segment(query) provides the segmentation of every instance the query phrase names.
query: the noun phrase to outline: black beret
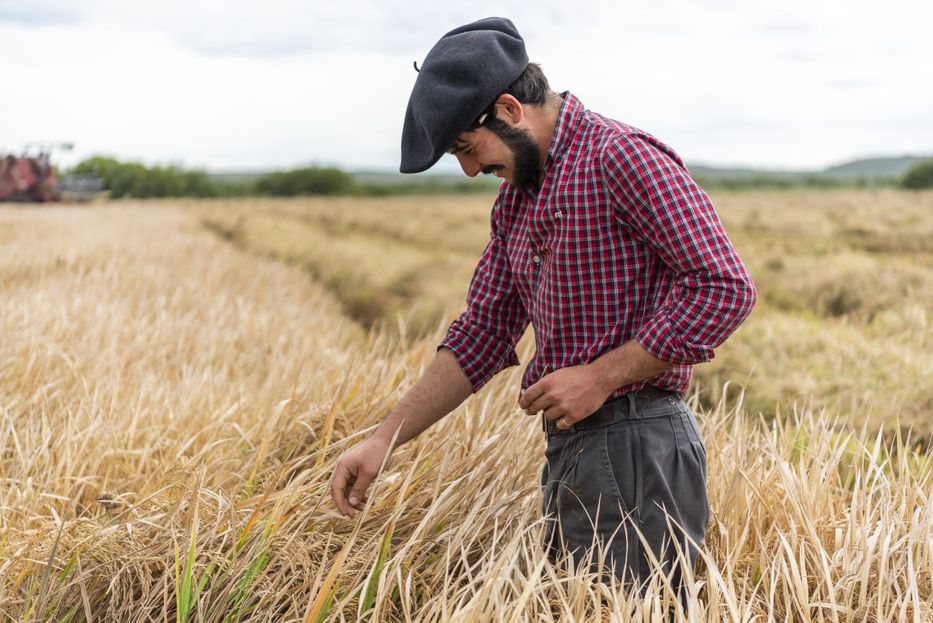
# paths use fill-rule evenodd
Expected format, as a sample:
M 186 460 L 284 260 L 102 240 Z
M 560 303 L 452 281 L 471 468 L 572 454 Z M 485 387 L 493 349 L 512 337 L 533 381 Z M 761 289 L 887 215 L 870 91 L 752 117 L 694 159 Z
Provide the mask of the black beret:
M 426 170 L 435 164 L 460 134 L 468 128 L 487 107 L 521 75 L 528 65 L 524 42 L 511 21 L 505 18 L 491 17 L 459 27 L 445 34 L 429 52 L 420 69 L 407 106 L 401 141 L 401 173 L 414 173 Z

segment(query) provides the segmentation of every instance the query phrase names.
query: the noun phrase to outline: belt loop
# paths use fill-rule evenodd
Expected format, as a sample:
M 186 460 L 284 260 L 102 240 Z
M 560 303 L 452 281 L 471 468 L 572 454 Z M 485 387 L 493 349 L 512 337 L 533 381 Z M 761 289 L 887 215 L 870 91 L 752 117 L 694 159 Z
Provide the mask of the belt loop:
M 631 391 L 626 394 L 629 406 L 629 410 L 628 419 L 633 420 L 638 418 L 637 413 L 635 399 L 635 391 Z

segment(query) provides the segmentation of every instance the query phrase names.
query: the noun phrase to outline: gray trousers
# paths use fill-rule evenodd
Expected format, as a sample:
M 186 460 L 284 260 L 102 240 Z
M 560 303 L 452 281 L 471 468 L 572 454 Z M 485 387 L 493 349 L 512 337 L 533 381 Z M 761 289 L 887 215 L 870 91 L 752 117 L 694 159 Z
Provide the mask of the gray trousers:
M 683 533 L 675 527 L 680 525 L 694 542 L 702 546 L 709 516 L 706 488 L 706 451 L 693 414 L 680 395 L 651 388 L 644 392 L 633 392 L 605 404 L 600 410 L 613 409 L 615 418 L 612 422 L 571 432 L 547 434 L 546 462 L 542 471 L 542 513 L 548 519 L 545 544 L 552 560 L 569 551 L 577 562 L 587 554 L 595 538 L 603 547 L 604 562 L 623 583 L 637 584 L 649 576 L 648 548 L 664 566 L 676 589 L 682 581 L 673 539 L 678 541 L 692 568 L 697 556 L 697 548 L 685 542 Z M 592 570 L 598 571 L 598 553 L 594 550 Z

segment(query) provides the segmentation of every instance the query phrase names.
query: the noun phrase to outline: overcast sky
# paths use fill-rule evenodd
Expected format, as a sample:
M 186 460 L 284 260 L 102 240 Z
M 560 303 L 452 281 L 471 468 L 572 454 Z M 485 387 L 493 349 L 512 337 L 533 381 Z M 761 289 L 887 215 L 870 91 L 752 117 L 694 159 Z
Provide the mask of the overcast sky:
M 553 0 L 443 3 L 435 1 L 207 0 L 0 0 L 0 149 L 18 150 L 29 140 L 66 140 L 75 142 L 75 152 L 58 160 L 67 165 L 94 152 L 152 163 L 174 163 L 217 170 L 266 169 L 316 163 L 352 168 L 397 170 L 403 113 L 416 75 L 413 68 L 446 30 L 482 17 L 499 15 L 511 18 L 523 36 L 531 60 L 541 63 L 555 90 L 571 90 L 589 108 L 648 131 L 669 144 L 689 162 L 779 168 L 816 168 L 867 155 L 933 154 L 933 3 L 928 0 L 783 0 L 777 3 L 736 0 Z M 443 171 L 459 170 L 449 156 L 437 168 Z

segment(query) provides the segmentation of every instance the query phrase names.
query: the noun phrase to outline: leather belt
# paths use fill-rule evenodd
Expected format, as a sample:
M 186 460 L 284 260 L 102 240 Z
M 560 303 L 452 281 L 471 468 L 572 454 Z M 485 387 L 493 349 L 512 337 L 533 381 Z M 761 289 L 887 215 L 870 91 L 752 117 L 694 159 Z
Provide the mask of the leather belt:
M 666 398 L 682 397 L 679 392 L 666 390 L 653 386 L 645 386 L 644 388 L 627 393 L 606 402 L 596 412 L 570 426 L 567 430 L 559 430 L 554 422 L 548 420 L 541 414 L 542 430 L 548 434 L 567 434 L 579 431 L 608 425 L 619 420 L 632 419 L 637 416 L 637 410 L 659 399 Z

